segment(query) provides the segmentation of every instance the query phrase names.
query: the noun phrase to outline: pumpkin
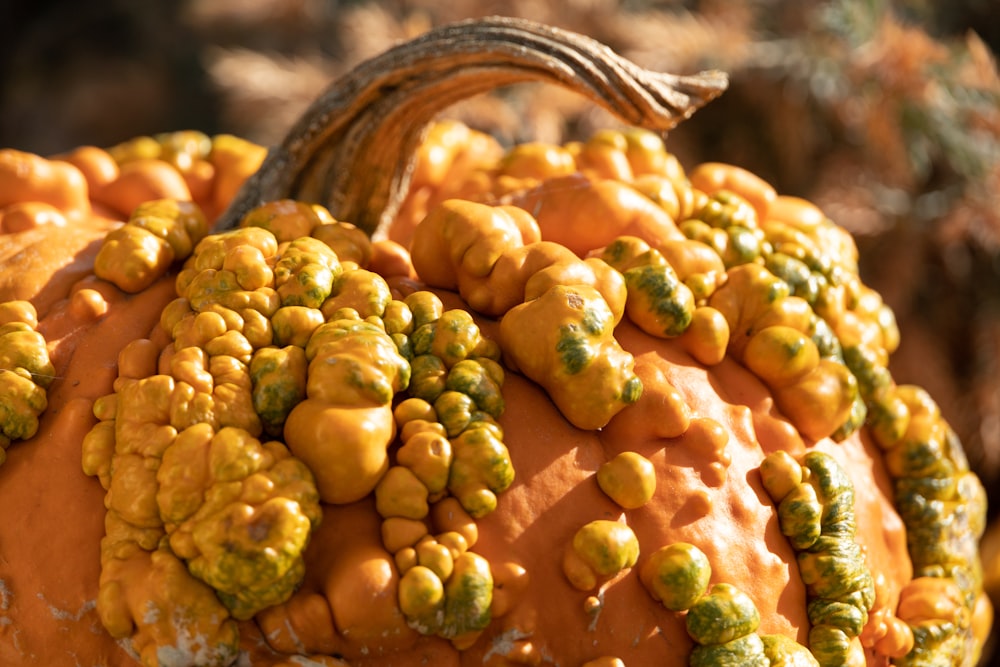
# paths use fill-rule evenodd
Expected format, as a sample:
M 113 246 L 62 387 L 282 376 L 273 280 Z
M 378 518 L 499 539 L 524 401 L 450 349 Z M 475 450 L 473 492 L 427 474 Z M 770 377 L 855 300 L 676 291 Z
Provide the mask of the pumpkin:
M 890 309 L 858 277 L 853 240 L 811 203 L 785 196 L 738 166 L 710 163 L 684 170 L 652 130 L 665 131 L 725 88 L 717 72 L 684 78 L 645 72 L 582 36 L 523 21 L 487 18 L 437 29 L 363 65 L 327 92 L 271 152 L 232 137 L 187 132 L 142 138 L 107 151 L 90 147 L 52 158 L 0 151 L 3 279 L 0 285 L 0 423 L 6 460 L 0 470 L 0 654 L 5 664 L 44 665 L 539 665 L 974 665 L 993 619 L 976 552 L 985 521 L 985 493 L 931 396 L 918 387 L 896 384 L 886 366 L 899 338 Z M 526 145 L 504 150 L 486 136 L 451 122 L 430 124 L 442 106 L 490 87 L 537 77 L 588 93 L 631 125 L 564 146 Z

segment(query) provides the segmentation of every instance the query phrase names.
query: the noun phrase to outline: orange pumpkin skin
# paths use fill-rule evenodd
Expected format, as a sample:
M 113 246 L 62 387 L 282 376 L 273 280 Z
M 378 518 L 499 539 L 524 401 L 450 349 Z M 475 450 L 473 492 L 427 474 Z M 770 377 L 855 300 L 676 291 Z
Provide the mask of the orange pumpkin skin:
M 85 664 L 115 666 L 133 664 L 136 659 L 125 644 L 113 640 L 104 629 L 94 607 L 100 570 L 100 542 L 104 532 L 103 489 L 81 473 L 80 445 L 94 422 L 93 401 L 113 392 L 120 351 L 137 337 L 165 341 L 159 323 L 161 311 L 174 297 L 174 273 L 168 273 L 140 294 L 130 295 L 93 275 L 94 260 L 107 233 L 122 224 L 123 216 L 91 200 L 89 213 L 67 226 L 39 225 L 0 235 L 1 299 L 31 301 L 39 315 L 38 331 L 45 337 L 56 374 L 37 434 L 27 442 L 12 446 L 3 468 L 0 498 L 4 508 L 24 507 L 23 511 L 6 511 L 2 529 L 0 569 L 3 591 L 2 629 L 0 633 L 0 663 L 12 665 L 58 665 Z M 72 177 L 61 185 L 76 190 L 62 196 L 67 201 L 87 201 L 89 191 L 85 178 Z M 15 190 L 11 197 L 24 199 L 26 192 Z M 61 169 L 75 170 L 70 161 Z
M 168 279 L 152 290 L 115 304 L 100 326 L 59 339 L 62 346 L 74 342 L 74 356 L 59 365 L 75 371 L 61 380 L 35 440 L 10 448 L 0 500 L 13 505 L 30 502 L 35 512 L 11 515 L 4 529 L 25 539 L 5 540 L 5 579 L 15 602 L 10 612 L 21 632 L 17 644 L 5 644 L 12 664 L 58 665 L 68 649 L 51 644 L 50 637 L 73 632 L 73 654 L 94 664 L 128 664 L 121 647 L 100 631 L 100 623 L 88 602 L 96 596 L 103 490 L 79 472 L 78 445 L 92 424 L 91 400 L 110 392 L 114 377 L 115 351 L 141 330 L 154 331 L 161 307 L 172 296 Z M 477 550 L 493 562 L 522 564 L 529 576 L 517 611 L 497 620 L 487 636 L 532 634 L 544 640 L 520 640 L 519 650 L 574 656 L 582 649 L 580 638 L 595 638 L 595 656 L 605 652 L 601 641 L 624 635 L 644 640 L 624 654 L 615 641 L 617 655 L 626 661 L 661 660 L 667 646 L 690 646 L 679 617 L 653 604 L 635 576 L 623 576 L 608 593 L 598 616 L 586 610 L 587 593 L 552 594 L 564 585 L 558 559 L 545 556 L 559 551 L 585 517 L 617 517 L 623 511 L 601 493 L 593 479 L 597 467 L 616 452 L 616 445 L 591 432 L 580 432 L 565 422 L 537 386 L 511 375 L 504 387 L 510 417 L 502 420 L 518 474 L 517 483 L 501 496 L 497 511 L 481 521 Z M 673 345 L 652 340 L 626 326 L 625 332 L 647 348 L 643 354 L 678 388 L 694 411 L 710 406 L 732 431 L 730 450 L 738 449 L 723 485 L 691 437 L 665 438 L 653 433 L 628 445 L 659 465 L 657 502 L 628 513 L 643 543 L 666 544 L 683 539 L 701 545 L 712 558 L 714 570 L 727 573 L 728 580 L 752 592 L 766 618 L 765 630 L 800 637 L 808 625 L 800 599 L 804 597 L 785 538 L 776 530 L 772 509 L 754 473 L 763 453 L 756 441 L 760 432 L 793 438 L 787 423 L 772 415 L 765 387 L 735 362 L 727 361 L 710 372 L 730 390 L 758 401 L 759 411 L 726 403 L 713 394 L 707 372 Z M 890 601 L 909 579 L 901 524 L 883 493 L 868 499 L 858 515 L 881 519 L 867 524 L 868 545 L 893 545 L 894 551 L 869 549 L 869 557 L 895 575 L 888 587 Z M 324 532 L 348 532 L 359 542 L 367 533 L 371 548 L 380 549 L 373 510 L 361 514 L 349 507 L 328 509 L 315 541 L 316 558 L 324 559 Z M 428 655 L 438 664 L 459 664 L 459 657 L 444 640 L 412 637 L 415 648 L 384 662 L 354 654 L 351 664 L 421 664 Z M 859 469 L 872 459 L 859 439 L 826 446 L 831 452 L 850 453 Z M 484 638 L 461 657 L 461 664 L 480 664 L 493 645 Z M 716 505 L 735 508 L 722 516 L 722 525 L 699 520 Z M 47 531 L 35 530 L 38 515 L 65 520 Z M 259 633 L 249 621 L 242 628 L 245 644 Z M 310 578 L 288 607 L 311 593 Z M 872 485 L 858 484 L 857 489 L 886 488 L 882 475 Z M 311 649 L 324 653 L 331 646 L 318 643 Z M 66 317 L 57 310 L 41 321 Z M 342 639 L 332 645 L 346 653 Z
M 48 291 L 60 283 L 61 263 L 47 269 L 35 269 L 28 280 L 41 280 L 35 303 L 53 302 L 49 309 L 40 310 L 39 330 L 48 340 L 58 380 L 49 388 L 47 410 L 43 414 L 38 433 L 30 441 L 11 447 L 0 485 L 0 500 L 5 508 L 23 507 L 24 511 L 5 511 L 0 572 L 8 602 L 3 617 L 11 621 L 0 635 L 0 659 L 4 664 L 49 665 L 74 664 L 125 665 L 132 661 L 123 646 L 106 635 L 94 609 L 99 573 L 99 541 L 104 532 L 103 489 L 80 473 L 80 444 L 93 422 L 92 401 L 109 392 L 115 379 L 118 351 L 138 335 L 147 335 L 158 326 L 159 312 L 173 294 L 171 279 L 165 279 L 141 295 L 128 296 L 109 285 L 84 278 L 63 288 L 61 299 Z M 74 307 L 74 295 L 92 286 L 105 295 L 106 313 L 95 317 Z M 96 218 L 90 231 L 83 224 L 77 239 L 87 239 L 88 233 L 99 233 L 106 223 Z M 73 265 L 84 265 L 93 255 L 94 248 L 73 257 Z M 54 276 L 47 284 L 39 273 Z M 59 247 L 58 236 L 47 247 Z
M 765 453 L 780 447 L 796 454 L 806 447 L 789 423 L 777 414 L 765 386 L 733 359 L 707 370 L 683 351 L 677 341 L 654 340 L 625 321 L 615 333 L 643 366 L 644 399 L 621 415 L 622 428 L 614 421 L 601 432 L 580 431 L 569 424 L 535 384 L 511 373 L 503 386 L 508 409 L 501 420 L 517 474 L 515 483 L 501 495 L 495 512 L 478 521 L 479 537 L 474 548 L 494 565 L 525 573 L 508 585 L 516 608 L 497 619 L 472 647 L 459 655 L 441 638 L 418 638 L 400 655 L 371 657 L 341 641 L 336 644 L 352 665 L 527 664 L 546 655 L 562 656 L 575 665 L 603 655 L 615 655 L 628 664 L 673 664 L 664 656 L 688 653 L 692 644 L 681 617 L 654 603 L 633 571 L 611 581 L 595 607 L 595 592 L 576 591 L 567 584 L 558 556 L 584 521 L 627 517 L 645 553 L 681 540 L 697 544 L 709 556 L 715 573 L 752 595 L 763 616 L 760 632 L 786 634 L 804 643 L 809 625 L 804 606 L 805 593 L 788 540 L 779 531 L 757 469 Z M 890 484 L 873 445 L 858 435 L 840 443 L 826 441 L 816 445 L 850 467 L 856 485 L 859 540 L 868 546 L 869 566 L 882 573 L 886 609 L 894 609 L 901 589 L 913 576 L 906 553 L 904 526 L 890 503 Z M 655 499 L 641 509 L 623 510 L 601 492 L 594 478 L 600 465 L 624 448 L 641 453 L 655 463 L 658 478 Z M 714 466 L 699 426 L 672 438 L 656 432 L 665 419 L 677 419 L 661 396 L 678 392 L 691 413 L 717 421 L 729 435 L 730 464 Z M 357 507 L 329 507 L 316 537 L 346 529 L 341 520 L 361 515 Z M 276 609 L 263 614 L 265 632 L 278 630 L 277 617 L 285 624 L 293 616 Z M 293 609 L 316 592 L 307 584 L 286 606 Z M 373 526 L 351 528 L 377 541 Z M 308 628 L 291 626 L 300 641 L 308 636 Z M 888 664 L 888 657 L 872 655 L 869 664 Z M 489 335 L 491 322 L 478 321 Z M 715 387 L 726 387 L 724 398 Z M 617 437 L 627 429 L 629 439 Z
M 708 366 L 690 355 L 685 338 L 653 338 L 625 319 L 614 330 L 620 345 L 632 354 L 644 393 L 597 431 L 572 427 L 537 384 L 508 371 L 503 387 L 506 408 L 499 420 L 517 477 L 498 498 L 497 510 L 476 521 L 477 537 L 472 550 L 489 560 L 494 575 L 493 622 L 459 652 L 448 640 L 420 635 L 408 626 L 394 603 L 399 576 L 391 554 L 383 546 L 371 497 L 344 505 L 328 505 L 306 552 L 306 575 L 299 590 L 288 600 L 240 623 L 241 648 L 254 665 L 290 665 L 286 651 L 302 651 L 320 664 L 365 666 L 542 664 L 551 657 L 573 665 L 612 655 L 629 664 L 684 664 L 693 645 L 683 616 L 656 603 L 637 575 L 646 558 L 662 546 L 684 541 L 697 545 L 711 561 L 713 583 L 730 583 L 750 596 L 761 613 L 760 634 L 775 633 L 808 642 L 807 594 L 792 546 L 782 533 L 759 470 L 764 456 L 781 449 L 797 457 L 812 449 L 829 453 L 848 471 L 854 486 L 858 538 L 875 581 L 877 602 L 871 613 L 891 625 L 903 591 L 913 577 L 904 526 L 892 502 L 893 490 L 878 446 L 865 428 L 841 441 L 807 442 L 779 411 L 768 387 L 730 355 Z M 94 213 L 67 230 L 43 226 L 2 236 L 4 255 L 17 259 L 0 290 L 1 299 L 25 298 L 35 304 L 57 375 L 37 436 L 11 447 L 0 475 L 0 507 L 24 507 L 0 524 L 0 580 L 4 581 L 0 655 L 6 665 L 131 665 L 130 650 L 104 632 L 94 607 L 99 577 L 104 491 L 80 471 L 79 445 L 95 422 L 91 405 L 114 390 L 119 351 L 136 338 L 149 338 L 161 348 L 170 340 L 159 324 L 163 308 L 173 299 L 176 274 L 169 272 L 140 294 L 129 295 L 90 274 L 101 238 L 120 221 Z M 588 521 L 623 519 L 633 529 L 641 549 L 636 565 L 604 580 L 600 588 L 583 592 L 571 586 L 563 571 L 563 556 L 578 529 Z M 595 478 L 601 465 L 622 451 L 635 451 L 653 462 L 658 478 L 653 501 L 635 509 L 622 509 L 601 491 Z M 396 295 L 423 287 L 393 261 Z M 870 665 L 888 664 L 889 656 L 871 640 L 864 655 Z M 498 321 L 477 315 L 475 321 L 487 338 L 500 338 Z M 465 308 L 455 292 L 436 290 L 447 308 Z M 448 529 L 446 520 L 436 516 L 432 533 Z M 368 598 L 372 606 L 358 607 L 357 596 Z

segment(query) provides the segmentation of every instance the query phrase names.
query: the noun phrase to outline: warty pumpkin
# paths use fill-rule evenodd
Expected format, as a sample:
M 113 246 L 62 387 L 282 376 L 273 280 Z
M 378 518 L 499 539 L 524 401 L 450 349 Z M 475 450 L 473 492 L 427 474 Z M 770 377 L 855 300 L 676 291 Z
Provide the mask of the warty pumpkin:
M 974 665 L 993 618 L 976 553 L 985 518 L 985 494 L 936 404 L 924 390 L 895 383 L 886 366 L 899 337 L 890 309 L 859 278 L 852 239 L 810 203 L 783 195 L 735 165 L 705 164 L 685 170 L 650 129 L 607 130 L 582 143 L 502 149 L 485 135 L 449 122 L 428 125 L 443 105 L 496 85 L 541 77 L 586 93 L 636 127 L 666 130 L 725 87 L 721 74 L 675 77 L 644 72 L 584 37 L 522 21 L 489 19 L 444 27 L 363 65 L 320 98 L 282 145 L 269 152 L 235 138 L 179 133 L 49 158 L 0 152 L 2 425 L 6 460 L 0 470 L 0 655 L 5 664 L 44 665 L 587 665 Z

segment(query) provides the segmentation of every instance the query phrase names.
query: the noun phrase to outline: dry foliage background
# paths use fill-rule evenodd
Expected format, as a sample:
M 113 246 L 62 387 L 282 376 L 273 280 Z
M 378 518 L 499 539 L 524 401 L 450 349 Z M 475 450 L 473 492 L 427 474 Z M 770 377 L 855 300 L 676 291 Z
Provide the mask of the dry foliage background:
M 339 73 L 401 40 L 452 20 L 494 14 L 525 16 L 591 35 L 648 68 L 682 73 L 717 67 L 731 73 L 731 90 L 668 136 L 668 144 L 688 166 L 707 159 L 733 162 L 752 169 L 785 193 L 808 197 L 856 235 L 862 252 L 862 274 L 897 312 L 904 340 L 892 364 L 896 380 L 927 386 L 963 439 L 972 464 L 992 492 L 991 514 L 998 513 L 1000 473 L 1000 87 L 996 59 L 1000 36 L 994 0 L 830 0 L 822 3 L 793 0 L 581 0 L 541 1 L 432 0 L 101 0 L 28 3 L 18 0 L 0 26 L 0 145 L 49 154 L 82 144 L 110 145 L 136 135 L 185 128 L 232 132 L 263 143 L 276 142 L 299 112 Z M 462 104 L 452 114 L 511 143 L 530 138 L 559 141 L 614 122 L 580 99 L 560 90 L 522 86 Z

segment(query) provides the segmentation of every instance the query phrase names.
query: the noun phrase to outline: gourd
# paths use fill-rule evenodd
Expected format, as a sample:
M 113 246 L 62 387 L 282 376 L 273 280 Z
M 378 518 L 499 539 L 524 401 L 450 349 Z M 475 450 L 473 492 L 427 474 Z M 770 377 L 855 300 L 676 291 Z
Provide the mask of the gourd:
M 724 88 L 721 74 L 679 77 L 647 73 L 581 36 L 519 20 L 489 19 L 443 27 L 365 64 L 326 93 L 270 153 L 232 138 L 182 133 L 48 159 L 4 152 L 0 182 L 3 263 L 0 386 L 24 409 L 2 412 L 7 459 L 0 468 L 0 654 L 6 664 L 188 665 L 729 664 L 974 665 L 992 620 L 976 554 L 985 516 L 984 492 L 932 398 L 920 388 L 896 384 L 886 366 L 899 337 L 888 307 L 859 279 L 852 239 L 810 203 L 784 196 L 739 167 L 711 163 L 684 170 L 652 130 L 665 131 Z M 451 123 L 428 125 L 443 105 L 494 86 L 538 77 L 586 93 L 633 125 L 565 146 L 500 148 L 483 135 Z

